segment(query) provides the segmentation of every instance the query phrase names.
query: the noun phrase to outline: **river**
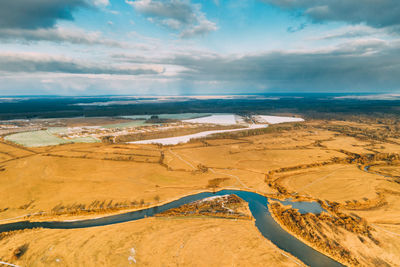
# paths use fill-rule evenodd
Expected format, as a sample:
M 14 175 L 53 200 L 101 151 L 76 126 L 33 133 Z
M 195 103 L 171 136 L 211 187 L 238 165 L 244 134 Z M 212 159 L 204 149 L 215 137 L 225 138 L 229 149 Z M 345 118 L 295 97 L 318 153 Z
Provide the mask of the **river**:
M 308 246 L 284 230 L 280 226 L 272 217 L 268 208 L 268 198 L 253 192 L 234 190 L 222 190 L 215 193 L 205 192 L 187 196 L 163 205 L 137 211 L 92 219 L 73 221 L 61 221 L 33 222 L 25 221 L 0 225 L 0 233 L 15 230 L 30 229 L 40 227 L 50 229 L 70 229 L 94 227 L 102 226 L 119 223 L 137 220 L 152 216 L 156 214 L 185 204 L 212 196 L 218 195 L 235 194 L 244 200 L 249 203 L 249 207 L 252 214 L 255 219 L 256 226 L 263 236 L 268 239 L 278 247 L 283 250 L 293 255 L 306 264 L 310 266 L 321 266 L 328 267 L 345 266 Z M 286 201 L 285 204 L 291 204 L 303 213 L 308 212 L 321 212 L 322 210 L 318 203 L 294 202 Z

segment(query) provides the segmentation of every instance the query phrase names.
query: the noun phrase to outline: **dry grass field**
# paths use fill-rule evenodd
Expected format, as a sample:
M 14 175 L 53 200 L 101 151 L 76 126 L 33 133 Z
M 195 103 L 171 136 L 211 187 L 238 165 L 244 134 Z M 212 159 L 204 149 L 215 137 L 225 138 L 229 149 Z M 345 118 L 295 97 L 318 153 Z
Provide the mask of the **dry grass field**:
M 355 214 L 365 220 L 370 227 L 374 228 L 374 238 L 393 248 L 400 248 L 400 166 L 399 161 L 400 143 L 392 138 L 373 138 L 374 135 L 360 135 L 362 128 L 374 133 L 384 128 L 379 125 L 334 121 L 313 121 L 304 123 L 300 127 L 290 127 L 265 133 L 261 135 L 207 139 L 174 146 L 119 144 L 69 144 L 28 149 L 7 143 L 0 143 L 0 224 L 25 219 L 28 214 L 43 213 L 31 216 L 29 220 L 66 220 L 122 212 L 170 201 L 195 192 L 232 188 L 248 190 L 279 198 L 298 197 L 337 203 L 339 211 L 345 214 Z M 74 265 L 78 262 L 86 266 L 97 265 L 126 265 L 133 247 L 135 252 L 135 259 L 139 265 L 164 266 L 187 265 L 255 265 L 268 262 L 275 266 L 288 266 L 294 263 L 280 254 L 278 249 L 258 233 L 252 222 L 221 219 L 177 219 L 149 218 L 144 220 L 111 226 L 76 230 L 38 230 L 22 232 L 0 240 L 0 258 L 26 266 Z M 11 252 L 25 243 L 30 244 L 27 253 L 14 262 L 10 257 Z M 356 249 L 371 256 L 381 253 L 381 249 L 362 248 L 365 244 L 361 242 Z M 343 246 L 351 250 L 352 242 L 344 231 L 342 236 L 331 236 L 343 241 Z M 399 249 L 385 251 L 386 262 L 392 262 L 390 253 L 398 253 Z M 368 173 L 363 167 L 371 165 Z
M 298 266 L 296 258 L 284 256 L 281 250 L 267 240 L 257 231 L 253 221 L 245 220 L 186 218 L 168 219 L 157 217 L 131 222 L 95 228 L 68 230 L 31 230 L 22 232 L 0 241 L 0 254 L 3 261 L 14 262 L 22 266 L 132 266 L 166 266 L 263 266 L 267 263 L 273 266 Z M 13 258 L 13 250 L 25 244 L 29 245 L 26 253 L 18 259 Z
M 314 197 L 318 199 L 334 201 L 345 204 L 348 201 L 354 201 L 352 200 L 362 201 L 367 198 L 369 199 L 373 199 L 377 197 L 377 188 L 383 188 L 392 186 L 392 184 L 387 181 L 382 177 L 378 175 L 365 172 L 361 170 L 355 165 L 337 164 L 336 164 L 296 171 L 282 173 L 278 175 L 280 183 L 289 189 L 297 192 L 301 195 L 306 195 Z

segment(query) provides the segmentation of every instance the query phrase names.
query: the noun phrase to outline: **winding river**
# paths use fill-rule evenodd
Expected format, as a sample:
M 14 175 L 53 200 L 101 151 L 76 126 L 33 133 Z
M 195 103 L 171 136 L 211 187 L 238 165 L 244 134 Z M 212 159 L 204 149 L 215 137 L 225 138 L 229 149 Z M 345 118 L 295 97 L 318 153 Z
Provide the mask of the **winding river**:
M 178 207 L 185 204 L 212 196 L 219 195 L 234 194 L 240 197 L 244 200 L 249 203 L 249 207 L 252 214 L 255 219 L 256 226 L 263 236 L 268 239 L 278 247 L 283 250 L 293 255 L 309 266 L 345 266 L 330 258 L 308 246 L 281 228 L 279 224 L 273 219 L 268 209 L 268 198 L 253 192 L 234 190 L 223 190 L 215 193 L 205 192 L 188 196 L 182 198 L 160 206 L 127 213 L 91 219 L 75 221 L 63 221 L 33 222 L 25 221 L 0 225 L 0 233 L 15 230 L 31 229 L 39 227 L 50 229 L 69 229 L 93 227 L 102 226 L 119 223 L 142 219 L 170 209 Z M 298 208 L 301 213 L 310 212 L 317 213 L 323 211 L 318 203 L 296 202 L 285 201 L 285 204 L 291 204 L 294 208 Z

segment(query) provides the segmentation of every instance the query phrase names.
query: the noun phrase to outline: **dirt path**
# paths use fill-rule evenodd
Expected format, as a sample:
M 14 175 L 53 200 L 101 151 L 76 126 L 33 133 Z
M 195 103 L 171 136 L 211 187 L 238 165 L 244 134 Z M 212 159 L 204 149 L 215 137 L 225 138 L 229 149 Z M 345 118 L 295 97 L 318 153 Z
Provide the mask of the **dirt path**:
M 181 156 L 174 152 L 170 149 L 169 148 L 169 152 L 177 158 L 189 166 L 194 169 L 196 169 L 196 167 L 189 162 L 183 159 Z
M 397 236 L 400 236 L 400 234 L 387 230 L 381 227 L 376 225 L 377 224 L 370 224 L 373 226 L 389 234 Z
M 237 181 L 243 188 L 250 189 L 250 188 L 239 179 L 241 178 L 235 175 L 224 173 L 213 170 L 215 169 L 209 168 L 210 171 L 215 174 L 219 174 L 229 176 L 235 178 Z M 169 148 L 169 152 L 179 159 L 180 160 L 186 164 L 194 169 L 198 169 L 195 166 L 188 161 L 182 158 L 181 156 L 174 152 L 170 149 Z M 190 160 L 194 162 L 201 163 L 201 162 L 191 159 Z M 188 155 L 187 157 L 186 155 L 185 157 L 189 159 Z
M 299 191 L 304 190 L 306 188 L 310 186 L 327 178 L 332 175 L 339 170 L 344 168 L 348 166 L 346 166 L 344 167 L 339 168 L 324 176 L 319 178 L 319 179 L 313 181 L 298 189 L 296 190 Z

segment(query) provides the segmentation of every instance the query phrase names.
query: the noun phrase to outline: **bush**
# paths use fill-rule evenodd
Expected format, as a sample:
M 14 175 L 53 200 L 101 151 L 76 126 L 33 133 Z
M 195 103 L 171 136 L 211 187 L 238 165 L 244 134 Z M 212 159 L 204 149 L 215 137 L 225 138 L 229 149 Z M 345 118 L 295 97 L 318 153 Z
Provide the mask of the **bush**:
M 29 244 L 26 243 L 24 244 L 13 251 L 13 257 L 14 259 L 18 259 L 22 257 L 25 254 L 29 247 Z

